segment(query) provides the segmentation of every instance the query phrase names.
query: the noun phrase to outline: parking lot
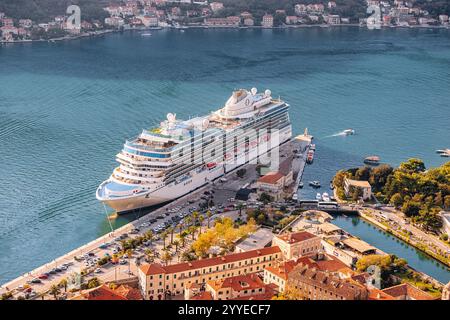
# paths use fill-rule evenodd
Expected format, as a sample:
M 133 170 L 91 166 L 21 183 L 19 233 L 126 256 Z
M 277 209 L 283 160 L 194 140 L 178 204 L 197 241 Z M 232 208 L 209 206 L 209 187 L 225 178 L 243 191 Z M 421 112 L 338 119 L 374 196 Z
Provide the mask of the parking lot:
M 201 215 L 205 215 L 207 208 L 200 210 L 200 204 L 211 200 L 209 211 L 213 214 L 211 220 L 227 211 L 233 210 L 235 192 L 245 185 L 249 185 L 257 179 L 256 165 L 245 165 L 246 172 L 243 178 L 237 177 L 236 171 L 230 172 L 226 176 L 164 206 L 65 255 L 30 272 L 0 287 L 0 294 L 11 292 L 15 298 L 21 296 L 27 299 L 36 299 L 49 291 L 52 285 L 60 283 L 62 279 L 66 279 L 75 273 L 79 275 L 83 269 L 86 273 L 85 279 L 96 277 L 103 282 L 123 279 L 136 276 L 137 272 L 136 257 L 143 257 L 147 248 L 160 252 L 163 247 L 163 242 L 159 236 L 163 231 L 182 223 L 186 226 L 186 218 L 197 210 Z M 151 245 L 148 241 L 134 249 L 131 256 L 123 255 L 114 265 L 110 262 L 100 267 L 99 262 L 106 257 L 110 258 L 121 251 L 121 240 L 136 238 L 143 235 L 150 230 L 157 236 Z M 179 260 L 182 250 L 176 253 L 171 249 L 174 261 Z M 155 256 L 155 262 L 161 262 L 160 255 Z M 225 216 L 232 216 L 238 213 L 228 212 Z M 53 298 L 48 293 L 46 299 Z M 188 246 L 191 239 L 186 239 Z

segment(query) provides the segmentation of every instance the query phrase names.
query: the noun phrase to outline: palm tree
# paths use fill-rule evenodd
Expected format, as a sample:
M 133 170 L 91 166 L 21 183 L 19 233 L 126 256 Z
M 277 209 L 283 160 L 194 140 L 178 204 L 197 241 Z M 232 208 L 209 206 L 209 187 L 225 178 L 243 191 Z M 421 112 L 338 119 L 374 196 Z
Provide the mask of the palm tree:
M 57 300 L 57 296 L 59 295 L 60 291 L 58 286 L 54 284 L 53 284 L 50 289 L 49 293 L 53 295 L 55 300 Z
M 185 245 L 186 231 L 184 231 L 178 235 L 179 240 L 180 238 L 180 240 L 183 248 Z
M 195 240 L 195 234 L 197 227 L 196 229 L 195 225 L 194 225 L 190 227 L 189 226 L 188 231 L 191 235 L 192 236 L 192 240 Z
M 243 215 L 242 214 L 243 203 L 242 205 L 242 203 L 238 203 L 237 206 L 237 207 L 239 211 L 239 216 Z
M 165 242 L 168 235 L 167 231 L 165 231 L 161 233 L 161 237 L 163 241 L 163 246 L 164 250 L 166 248 L 166 244 Z
M 155 258 L 155 250 L 153 249 L 147 249 L 146 248 L 145 253 L 149 262 L 153 262 Z
M 202 230 L 202 225 L 205 218 L 202 214 L 198 219 L 200 224 L 199 229 L 199 235 L 201 234 Z
M 68 292 L 67 291 L 68 282 L 66 278 L 64 278 L 59 282 L 59 286 L 64 288 L 64 292 Z
M 150 241 L 150 244 L 152 244 L 152 242 L 154 239 L 154 235 L 152 231 L 150 230 L 146 232 L 145 235 L 146 239 Z
M 207 221 L 207 226 L 209 230 L 210 227 L 210 219 L 212 215 L 211 211 L 209 209 L 206 213 Z
M 170 238 L 170 242 L 172 245 L 173 241 L 173 237 L 175 229 L 174 227 L 170 227 L 167 231 L 169 232 L 171 236 Z
M 178 247 L 180 243 L 179 240 L 174 240 L 173 243 L 175 246 L 175 252 L 178 252 Z
M 194 226 L 195 226 L 198 220 L 199 214 L 199 212 L 198 211 L 194 211 L 192 214 L 193 222 L 194 222 Z
M 127 249 L 129 250 L 126 250 L 125 254 L 129 257 L 127 258 L 131 258 L 133 254 L 133 251 L 131 249 Z
M 172 259 L 172 258 L 171 254 L 167 251 L 165 249 L 163 256 L 162 254 L 161 260 L 166 264 L 164 265 L 168 265 L 169 263 Z
M 193 221 L 193 220 L 192 216 L 187 216 L 185 220 L 187 226 L 191 226 L 190 225 Z

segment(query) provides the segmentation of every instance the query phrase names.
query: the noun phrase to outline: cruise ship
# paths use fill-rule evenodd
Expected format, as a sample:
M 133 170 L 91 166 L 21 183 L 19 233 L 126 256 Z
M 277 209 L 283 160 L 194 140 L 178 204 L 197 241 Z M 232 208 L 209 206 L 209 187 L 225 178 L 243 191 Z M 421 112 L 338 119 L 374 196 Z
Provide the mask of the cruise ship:
M 126 142 L 121 152 L 117 154 L 116 159 L 119 164 L 108 179 L 99 185 L 95 197 L 119 213 L 130 211 L 171 201 L 207 184 L 240 166 L 251 161 L 256 161 L 267 155 L 268 151 L 291 139 L 292 129 L 288 113 L 289 105 L 280 99 L 272 98 L 270 89 L 260 93 L 253 87 L 250 91 L 243 89 L 234 91 L 223 107 L 207 115 L 186 120 L 178 120 L 175 114 L 169 113 L 166 120 L 162 121 L 159 126 L 149 130 L 143 130 L 139 136 Z

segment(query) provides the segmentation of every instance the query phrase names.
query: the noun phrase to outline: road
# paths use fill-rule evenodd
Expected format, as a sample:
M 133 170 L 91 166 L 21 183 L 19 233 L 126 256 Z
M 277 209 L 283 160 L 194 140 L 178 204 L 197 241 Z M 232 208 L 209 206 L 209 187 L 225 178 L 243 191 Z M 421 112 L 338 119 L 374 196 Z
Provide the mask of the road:
M 120 242 L 114 240 L 118 237 L 125 234 L 130 234 L 134 228 L 139 228 L 139 234 L 130 235 L 130 237 L 136 237 L 142 235 L 147 231 L 154 228 L 158 225 L 169 220 L 180 213 L 194 207 L 198 208 L 199 204 L 202 200 L 200 198 L 206 190 L 215 189 L 214 200 L 216 206 L 220 204 L 227 205 L 228 200 L 234 196 L 237 190 L 244 185 L 253 183 L 256 179 L 256 165 L 248 165 L 242 166 L 248 170 L 243 178 L 238 178 L 234 170 L 226 175 L 227 181 L 223 182 L 217 180 L 170 203 L 138 219 L 84 245 L 44 265 L 9 282 L 0 286 L 0 294 L 11 292 L 15 298 L 24 294 L 21 290 L 17 290 L 22 286 L 29 286 L 33 292 L 37 295 L 47 292 L 53 284 L 58 284 L 62 279 L 66 278 L 73 273 L 79 273 L 86 268 L 84 261 L 77 261 L 73 258 L 89 254 L 93 255 L 98 258 L 101 258 L 108 254 L 112 256 L 112 248 L 119 247 Z M 126 278 L 132 276 L 126 273 L 130 267 L 131 272 L 136 276 L 137 268 L 133 259 L 129 259 L 126 265 L 120 265 L 116 267 L 112 267 L 110 263 L 107 267 L 99 267 L 100 272 L 93 274 L 103 282 Z M 52 275 L 41 283 L 30 283 L 31 280 L 60 266 L 66 263 L 71 264 L 67 269 Z M 165 215 L 163 219 L 159 219 L 153 223 L 149 220 L 161 215 Z M 108 248 L 99 248 L 105 244 L 109 244 Z M 169 211 L 176 208 L 173 213 Z M 157 247 L 162 244 L 155 243 Z M 94 269 L 99 268 L 96 266 L 90 269 Z M 88 278 L 93 276 L 89 274 Z
M 419 241 L 427 246 L 434 251 L 437 249 L 450 256 L 450 246 L 444 243 L 437 237 L 431 234 L 427 233 L 408 222 L 403 213 L 391 207 L 383 207 L 379 209 L 367 208 L 362 209 L 367 211 L 379 220 L 387 222 L 390 224 L 391 228 L 395 229 L 406 230 L 410 232 L 417 242 Z

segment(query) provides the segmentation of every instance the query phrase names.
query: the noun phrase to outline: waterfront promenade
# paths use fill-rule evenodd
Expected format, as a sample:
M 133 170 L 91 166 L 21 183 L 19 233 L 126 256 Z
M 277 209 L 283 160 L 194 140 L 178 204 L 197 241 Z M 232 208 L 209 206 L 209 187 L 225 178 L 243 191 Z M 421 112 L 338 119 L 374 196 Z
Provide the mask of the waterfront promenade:
M 51 297 L 48 293 L 53 285 L 58 285 L 62 279 L 66 279 L 73 273 L 80 274 L 82 270 L 88 270 L 85 279 L 96 277 L 102 282 L 129 279 L 137 275 L 137 267 L 134 259 L 136 255 L 129 258 L 125 256 L 126 264 L 113 266 L 110 262 L 104 266 L 97 266 L 88 268 L 84 265 L 84 261 L 78 261 L 74 258 L 89 254 L 101 258 L 107 255 L 112 255 L 111 248 L 120 246 L 119 237 L 135 238 L 153 229 L 158 225 L 165 222 L 172 223 L 171 218 L 190 208 L 198 208 L 205 190 L 215 190 L 214 199 L 216 205 L 227 203 L 243 185 L 249 185 L 257 180 L 256 164 L 246 164 L 240 168 L 246 168 L 246 175 L 242 178 L 238 178 L 235 173 L 237 169 L 226 173 L 227 182 L 221 182 L 219 179 L 204 186 L 153 211 L 80 247 L 75 249 L 64 255 L 55 259 L 0 286 L 0 295 L 9 292 L 16 298 L 23 293 L 25 287 L 29 285 L 35 293 L 32 298 L 37 299 L 42 296 Z M 68 264 L 67 269 L 52 275 L 38 283 L 30 282 L 41 275 L 59 267 L 64 264 Z M 280 146 L 279 151 L 281 156 L 286 157 L 291 151 L 291 141 Z M 162 244 L 155 241 L 154 249 L 158 251 L 162 250 Z M 228 212 L 220 217 L 238 214 L 235 212 Z M 149 221 L 159 216 L 165 217 L 154 222 Z M 138 233 L 132 231 L 136 228 L 140 229 Z M 101 269 L 97 274 L 94 269 Z M 107 247 L 103 248 L 106 243 Z

